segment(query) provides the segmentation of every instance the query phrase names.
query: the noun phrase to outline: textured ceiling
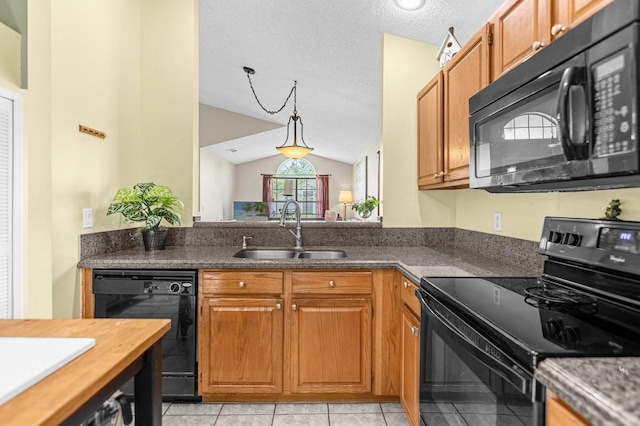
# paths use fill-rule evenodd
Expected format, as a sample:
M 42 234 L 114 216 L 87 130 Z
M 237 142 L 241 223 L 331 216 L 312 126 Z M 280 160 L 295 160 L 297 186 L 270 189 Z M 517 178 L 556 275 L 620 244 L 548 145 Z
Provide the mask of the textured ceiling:
M 304 138 L 316 155 L 353 164 L 371 144 L 379 140 L 381 130 L 382 34 L 387 33 L 439 46 L 452 26 L 459 41 L 464 44 L 501 4 L 503 0 L 428 0 L 424 7 L 415 11 L 405 11 L 397 7 L 392 0 L 200 0 L 200 103 L 285 125 L 294 108 L 291 102 L 280 114 L 269 115 L 260 109 L 252 95 L 243 66 L 253 67 L 257 72 L 252 78 L 257 95 L 267 109 L 278 109 L 283 103 L 294 81 L 298 81 L 297 111 L 304 121 Z M 211 145 L 207 149 L 236 164 L 278 154 L 274 148 L 284 142 L 286 129 L 276 129 L 265 133 Z

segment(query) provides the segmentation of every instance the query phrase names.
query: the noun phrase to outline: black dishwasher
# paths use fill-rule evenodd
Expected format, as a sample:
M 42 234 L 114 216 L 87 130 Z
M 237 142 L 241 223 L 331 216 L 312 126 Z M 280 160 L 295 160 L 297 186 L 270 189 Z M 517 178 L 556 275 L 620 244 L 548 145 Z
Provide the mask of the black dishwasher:
M 163 401 L 182 400 L 199 400 L 197 389 L 197 270 L 101 270 L 95 269 L 93 273 L 92 291 L 95 297 L 95 318 L 126 318 L 171 319 L 171 328 L 162 339 L 162 385 Z M 133 394 L 133 383 L 129 382 L 123 389 L 124 394 Z

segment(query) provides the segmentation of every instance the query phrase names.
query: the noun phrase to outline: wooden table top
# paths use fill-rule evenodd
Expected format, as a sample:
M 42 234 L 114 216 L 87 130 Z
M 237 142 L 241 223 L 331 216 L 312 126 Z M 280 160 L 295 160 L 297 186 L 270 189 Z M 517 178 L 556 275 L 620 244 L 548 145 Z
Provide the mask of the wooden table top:
M 38 319 L 0 319 L 0 337 L 88 337 L 95 338 L 95 346 L 17 396 L 0 406 L 0 424 L 5 425 L 55 425 L 59 424 L 80 408 L 107 383 L 114 379 L 129 365 L 141 356 L 163 336 L 170 328 L 170 319 Z

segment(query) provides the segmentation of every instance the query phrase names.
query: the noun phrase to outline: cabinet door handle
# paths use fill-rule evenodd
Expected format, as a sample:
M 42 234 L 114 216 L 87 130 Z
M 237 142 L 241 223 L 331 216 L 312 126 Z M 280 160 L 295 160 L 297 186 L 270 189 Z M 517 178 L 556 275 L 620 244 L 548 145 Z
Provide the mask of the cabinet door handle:
M 292 310 L 295 311 L 297 310 L 297 306 L 296 304 L 292 304 Z
M 415 336 L 419 336 L 419 328 L 415 326 L 411 326 L 411 333 Z
M 536 51 L 540 49 L 545 46 L 545 43 L 541 41 L 534 41 L 532 47 L 533 50 Z
M 406 289 L 410 286 L 409 285 L 405 280 L 403 283 L 405 289 Z
M 277 303 L 275 306 L 276 310 L 280 310 L 282 307 L 280 303 Z
M 331 287 L 335 287 L 335 281 L 331 280 L 329 282 L 329 286 Z
M 551 31 L 551 35 L 553 36 L 557 35 L 561 33 L 564 33 L 567 29 L 564 25 L 560 24 L 556 24 L 552 26 Z
M 434 178 L 439 178 L 443 177 L 446 173 L 443 171 L 438 172 L 440 173 L 434 174 Z
M 239 282 L 239 286 L 240 288 L 244 288 L 245 286 L 245 282 L 241 282 L 243 281 Z

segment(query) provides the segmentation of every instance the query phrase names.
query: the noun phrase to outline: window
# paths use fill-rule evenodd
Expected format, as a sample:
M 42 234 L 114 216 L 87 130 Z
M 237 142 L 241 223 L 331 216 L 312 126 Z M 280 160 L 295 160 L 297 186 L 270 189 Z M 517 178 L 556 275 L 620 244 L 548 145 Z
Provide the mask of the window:
M 505 124 L 504 129 L 503 136 L 505 140 L 521 140 L 544 139 L 556 139 L 556 127 L 549 117 L 543 114 L 531 113 L 519 115 Z
M 288 159 L 279 166 L 276 175 L 264 175 L 263 200 L 269 204 L 269 219 L 280 219 L 285 202 L 289 199 L 295 199 L 300 205 L 302 219 L 320 219 L 324 217 L 324 212 L 328 207 L 328 175 L 317 175 L 315 169 L 311 163 L 304 159 Z M 288 218 L 295 218 L 295 208 L 291 205 L 285 213 Z

